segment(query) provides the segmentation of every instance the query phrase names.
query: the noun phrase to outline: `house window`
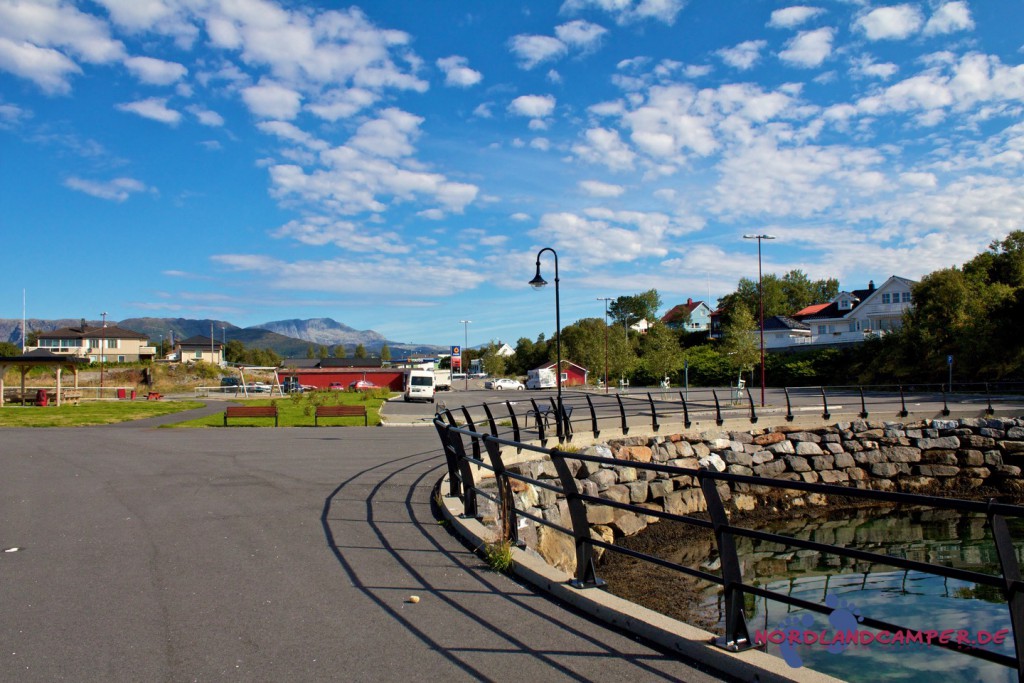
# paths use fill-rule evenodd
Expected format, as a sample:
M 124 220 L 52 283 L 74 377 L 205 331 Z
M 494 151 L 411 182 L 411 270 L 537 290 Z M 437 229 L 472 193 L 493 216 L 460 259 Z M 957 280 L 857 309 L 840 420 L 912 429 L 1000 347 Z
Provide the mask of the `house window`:
M 563 385 L 564 384 L 568 382 L 568 374 L 565 372 L 562 373 L 560 373 L 560 381 Z
M 121 355 L 120 354 L 117 358 L 117 362 L 125 362 L 125 356 Z
M 911 293 L 909 292 L 903 292 L 902 295 L 902 303 L 910 303 L 911 301 Z
M 827 332 L 827 326 L 825 325 L 819 325 L 818 324 L 817 329 L 818 334 L 826 334 Z
M 854 322 L 850 322 L 848 326 L 848 331 L 851 332 L 855 332 L 856 330 L 856 323 Z
M 194 358 L 197 359 L 202 359 L 202 351 L 200 350 L 195 352 L 194 353 Z
M 107 338 L 107 345 L 106 343 L 107 348 L 115 349 L 119 348 L 119 339 L 113 338 L 115 339 Z
M 883 293 L 882 296 L 882 303 L 884 304 L 888 304 L 892 303 L 891 298 L 891 294 L 889 293 Z

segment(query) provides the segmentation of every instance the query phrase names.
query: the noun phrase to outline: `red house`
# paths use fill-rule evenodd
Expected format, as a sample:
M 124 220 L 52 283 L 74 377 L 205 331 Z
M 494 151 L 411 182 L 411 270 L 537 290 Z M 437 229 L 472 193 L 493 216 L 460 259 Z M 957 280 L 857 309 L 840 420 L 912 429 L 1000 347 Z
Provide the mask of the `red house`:
M 587 369 L 573 363 L 569 361 L 563 360 L 561 368 L 561 383 L 563 387 L 586 385 L 589 372 Z M 535 370 L 549 369 L 553 371 L 557 363 L 553 361 L 535 368 Z

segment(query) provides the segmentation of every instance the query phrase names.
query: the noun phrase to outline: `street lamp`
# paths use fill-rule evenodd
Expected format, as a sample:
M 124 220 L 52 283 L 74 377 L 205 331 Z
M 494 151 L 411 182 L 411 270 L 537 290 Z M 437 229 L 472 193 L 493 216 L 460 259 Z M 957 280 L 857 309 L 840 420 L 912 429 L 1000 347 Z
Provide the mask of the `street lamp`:
M 558 441 L 562 442 L 565 433 L 563 427 L 564 408 L 562 398 L 561 363 L 562 363 L 561 346 L 560 307 L 558 260 L 556 251 L 549 246 L 540 250 L 537 255 L 535 277 L 528 283 L 537 290 L 549 284 L 542 277 L 540 271 L 540 257 L 546 250 L 554 256 L 556 323 L 556 378 L 557 398 L 556 405 L 557 411 L 556 421 Z
M 107 312 L 101 312 L 102 323 L 102 327 L 100 343 L 100 350 L 99 354 L 101 370 L 100 383 L 100 390 L 99 394 L 102 399 L 104 383 L 104 363 L 105 355 L 104 342 L 106 338 L 106 320 Z
M 464 325 L 464 343 L 460 359 L 460 367 L 465 377 L 465 390 L 468 390 L 468 378 L 469 372 L 462 360 L 462 358 L 466 357 L 468 350 L 468 324 L 473 322 L 470 320 L 460 320 L 459 322 Z
M 744 235 L 743 239 L 756 239 L 758 243 L 758 255 L 759 273 L 758 290 L 759 294 L 760 322 L 760 354 L 761 376 L 760 382 L 761 388 L 761 407 L 765 407 L 765 367 L 764 332 L 764 305 L 761 254 L 761 244 L 762 240 L 772 240 L 776 239 L 774 236 L 766 234 L 760 234 L 756 235 Z
M 608 327 L 607 323 L 608 309 L 608 302 L 614 300 L 609 297 L 599 297 L 595 300 L 605 301 L 604 319 L 605 329 L 605 366 L 604 379 L 606 394 L 609 393 L 608 381 L 609 377 L 608 348 Z

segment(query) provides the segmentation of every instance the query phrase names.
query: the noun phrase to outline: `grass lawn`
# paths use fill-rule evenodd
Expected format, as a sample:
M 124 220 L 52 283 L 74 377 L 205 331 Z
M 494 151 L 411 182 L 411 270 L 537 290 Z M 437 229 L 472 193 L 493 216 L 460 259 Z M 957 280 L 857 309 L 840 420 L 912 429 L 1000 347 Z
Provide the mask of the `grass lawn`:
M 0 427 L 69 427 L 118 423 L 163 415 L 202 407 L 202 403 L 194 401 L 114 401 L 90 402 L 86 401 L 78 405 L 70 405 L 38 407 L 34 406 L 6 405 L 0 409 Z
M 263 406 L 276 405 L 278 409 L 278 423 L 280 427 L 312 427 L 314 423 L 315 405 L 361 405 L 366 406 L 368 425 L 375 426 L 380 424 L 380 409 L 383 403 L 392 394 L 386 391 L 356 392 L 332 391 L 320 391 L 300 394 L 291 394 L 283 398 L 269 399 L 245 400 L 244 406 Z M 212 415 L 167 426 L 165 427 L 224 427 L 223 410 Z M 240 418 L 230 420 L 227 427 L 274 427 L 274 418 Z M 362 417 L 356 418 L 321 418 L 320 426 L 363 426 L 364 422 Z

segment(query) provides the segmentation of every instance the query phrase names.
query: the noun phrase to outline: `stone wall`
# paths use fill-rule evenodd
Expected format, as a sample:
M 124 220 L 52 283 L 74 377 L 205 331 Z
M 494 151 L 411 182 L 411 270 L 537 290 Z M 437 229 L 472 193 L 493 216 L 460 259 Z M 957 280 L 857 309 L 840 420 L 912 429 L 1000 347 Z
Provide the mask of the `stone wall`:
M 650 462 L 688 468 L 708 467 L 718 471 L 792 481 L 815 482 L 881 490 L 969 497 L 1024 493 L 1024 419 L 971 419 L 930 420 L 906 424 L 860 421 L 840 423 L 824 429 L 804 430 L 786 426 L 757 431 L 708 431 L 691 434 L 625 437 L 582 449 L 583 454 L 620 459 L 622 464 L 600 465 L 568 459 L 582 493 L 679 515 L 706 511 L 705 500 L 694 477 L 669 475 L 639 468 L 634 464 Z M 721 482 L 717 487 L 729 511 L 748 511 L 766 505 L 778 510 L 829 503 L 824 495 Z M 587 503 L 592 535 L 610 542 L 617 537 L 635 534 L 660 518 Z M 519 536 L 551 563 L 571 573 L 575 563 L 573 541 L 565 535 L 533 522 L 521 525 Z M 545 489 L 512 480 L 518 507 L 567 528 L 571 527 L 565 500 Z M 535 479 L 558 479 L 551 461 L 544 459 L 511 464 L 507 469 Z M 493 518 L 494 510 L 484 507 L 484 516 Z

